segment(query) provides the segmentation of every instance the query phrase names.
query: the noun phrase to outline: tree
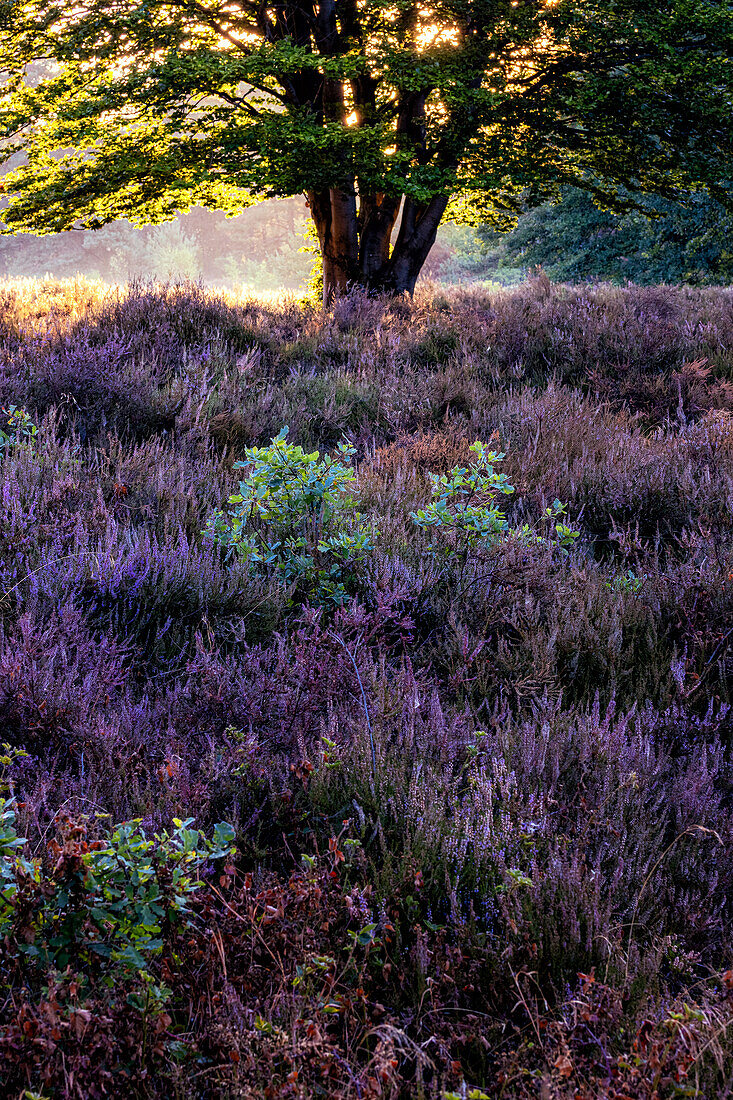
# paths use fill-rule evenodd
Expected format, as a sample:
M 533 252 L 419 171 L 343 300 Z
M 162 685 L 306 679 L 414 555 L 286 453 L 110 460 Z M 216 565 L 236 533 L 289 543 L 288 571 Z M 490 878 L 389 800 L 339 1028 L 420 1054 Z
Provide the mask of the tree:
M 501 241 L 501 260 L 507 264 L 526 267 L 542 266 L 551 278 L 568 281 L 598 278 L 617 281 L 630 280 L 636 283 L 730 284 L 733 280 L 733 214 L 704 193 L 693 193 L 680 203 L 657 198 L 650 201 L 651 216 L 647 217 L 635 211 L 619 214 L 599 208 L 586 193 L 574 188 L 566 188 L 559 202 L 540 206 L 520 217 L 517 227 Z M 494 234 L 489 231 L 486 243 L 494 243 Z
M 104 0 L 1 0 L 0 63 L 8 76 L 0 103 L 0 130 L 9 152 L 22 152 L 26 161 L 6 179 L 10 202 L 4 218 L 10 230 L 49 232 L 101 225 L 120 217 L 154 224 L 198 204 L 234 213 L 265 197 L 306 194 L 323 258 L 325 301 L 351 284 L 410 293 L 445 215 L 507 220 L 523 202 L 553 195 L 559 186 L 574 183 L 609 201 L 626 202 L 620 195 L 672 194 L 701 185 L 726 202 L 731 174 L 733 5 L 730 0 L 484 0 Z

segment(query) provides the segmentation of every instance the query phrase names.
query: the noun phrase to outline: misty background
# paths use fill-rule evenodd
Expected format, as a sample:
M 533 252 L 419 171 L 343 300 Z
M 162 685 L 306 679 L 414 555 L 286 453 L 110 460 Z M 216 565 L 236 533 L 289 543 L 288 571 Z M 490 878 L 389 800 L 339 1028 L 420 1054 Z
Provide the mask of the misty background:
M 678 203 L 655 199 L 651 219 L 635 211 L 621 215 L 599 209 L 585 192 L 569 187 L 558 203 L 549 203 L 521 215 L 515 229 L 503 236 L 488 226 L 443 225 L 421 276 L 442 283 L 517 284 L 539 265 L 555 280 L 650 283 L 729 284 L 733 282 L 733 217 L 703 192 Z M 0 235 L 0 278 L 67 278 L 81 275 L 118 284 L 132 279 L 195 280 L 213 287 L 237 287 L 256 293 L 306 290 L 315 260 L 315 242 L 307 236 L 310 220 L 302 197 L 262 202 L 235 218 L 197 208 L 171 222 L 139 229 L 122 220 L 94 231 L 75 231 L 40 237 L 30 234 Z

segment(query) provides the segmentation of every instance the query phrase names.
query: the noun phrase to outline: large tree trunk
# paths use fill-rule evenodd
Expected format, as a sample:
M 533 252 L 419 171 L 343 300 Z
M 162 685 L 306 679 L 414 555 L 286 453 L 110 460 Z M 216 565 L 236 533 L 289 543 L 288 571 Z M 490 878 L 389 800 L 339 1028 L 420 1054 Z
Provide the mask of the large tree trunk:
M 405 200 L 399 234 L 387 268 L 383 275 L 383 289 L 399 294 L 407 292 L 412 295 L 420 272 L 435 241 L 439 225 L 448 204 L 448 197 L 438 196 L 430 201 L 425 207 L 416 207 L 412 200 Z
M 308 193 L 308 201 L 317 232 L 323 261 L 323 303 L 326 308 L 339 296 L 356 286 L 381 292 L 413 294 L 418 276 L 436 238 L 437 230 L 448 203 L 447 197 L 436 197 L 425 205 L 417 205 L 410 199 L 404 200 L 397 239 L 391 249 L 391 236 L 401 204 L 400 198 L 376 194 L 362 196 L 358 217 L 355 190 L 332 190 Z
M 317 232 L 323 265 L 323 303 L 327 308 L 335 297 L 345 293 L 350 287 L 359 281 L 359 243 L 355 192 L 348 192 L 335 189 L 321 192 L 309 192 L 308 199 L 311 213 Z
M 359 258 L 360 280 L 363 285 L 371 286 L 380 279 L 380 274 L 389 263 L 392 232 L 398 215 L 401 201 L 399 197 L 388 196 L 380 193 L 373 193 L 361 197 L 359 216 L 360 239 Z

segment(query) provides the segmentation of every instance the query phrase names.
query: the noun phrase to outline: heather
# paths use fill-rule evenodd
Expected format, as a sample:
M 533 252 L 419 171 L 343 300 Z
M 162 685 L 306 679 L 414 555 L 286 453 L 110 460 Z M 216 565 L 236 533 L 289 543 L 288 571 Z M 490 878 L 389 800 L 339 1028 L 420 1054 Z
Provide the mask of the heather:
M 90 283 L 9 283 L 0 289 L 0 616 L 0 889 L 0 1074 L 9 1095 L 179 1097 L 627 1097 L 725 1096 L 731 1088 L 733 745 L 733 293 L 716 288 L 554 286 L 542 277 L 507 291 L 421 289 L 412 302 L 352 294 L 326 311 L 292 300 L 237 299 L 192 286 L 107 288 Z M 287 514 L 264 507 L 246 538 L 236 524 L 271 471 L 247 481 L 253 452 L 281 436 L 312 480 Z M 476 440 L 498 459 L 478 487 L 512 486 L 458 520 Z M 325 511 L 316 508 L 321 472 L 333 477 Z

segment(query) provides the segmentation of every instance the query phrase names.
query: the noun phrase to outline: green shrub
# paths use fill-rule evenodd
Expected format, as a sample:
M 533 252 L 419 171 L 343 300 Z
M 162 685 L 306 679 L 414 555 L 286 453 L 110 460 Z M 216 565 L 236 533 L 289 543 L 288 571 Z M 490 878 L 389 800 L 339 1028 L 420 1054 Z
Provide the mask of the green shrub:
M 636 594 L 640 592 L 646 578 L 643 574 L 639 575 L 629 568 L 626 572 L 613 576 L 612 579 L 606 582 L 606 586 L 615 592 L 620 592 L 632 594 Z
M 85 821 L 66 821 L 60 842 L 54 839 L 49 846 L 54 865 L 24 856 L 25 841 L 15 830 L 15 803 L 11 798 L 0 801 L 0 935 L 29 961 L 63 970 L 70 965 L 86 967 L 94 965 L 133 973 L 147 970 L 147 959 L 161 951 L 163 930 L 173 924 L 187 922 L 189 898 L 203 885 L 201 874 L 207 863 L 232 855 L 234 831 L 228 824 L 217 824 L 210 839 L 192 827 L 192 820 L 174 820 L 174 830 L 148 837 L 137 820 L 116 825 L 104 839 L 88 842 Z
M 30 445 L 35 441 L 38 433 L 38 427 L 32 423 L 29 413 L 24 408 L 17 408 L 14 404 L 0 409 L 0 414 L 5 422 L 4 428 L 0 428 L 0 450 L 6 450 L 19 444 Z
M 372 533 L 357 510 L 359 499 L 352 486 L 356 475 L 349 461 L 356 452 L 348 443 L 339 443 L 336 458 L 305 450 L 287 442 L 288 427 L 284 427 L 268 447 L 245 449 L 246 460 L 234 466 L 248 471 L 237 492 L 229 498 L 229 510 L 214 514 L 204 533 L 246 561 L 255 571 L 274 576 L 285 586 L 292 586 L 294 603 L 309 600 L 322 604 L 342 604 L 348 598 L 357 565 L 372 551 Z
M 476 440 L 469 448 L 477 459 L 467 467 L 456 466 L 446 475 L 430 474 L 432 499 L 428 507 L 409 513 L 417 527 L 438 530 L 445 539 L 441 544 L 432 546 L 433 553 L 465 562 L 470 549 L 511 538 L 531 543 L 540 543 L 548 541 L 527 524 L 519 529 L 511 529 L 504 512 L 496 501 L 498 495 L 509 495 L 515 492 L 506 475 L 495 472 L 494 464 L 504 458 L 504 454 L 488 450 L 488 445 Z M 554 525 L 558 545 L 564 549 L 573 545 L 580 533 L 559 522 Z M 545 510 L 543 520 L 548 521 L 561 518 L 567 511 L 558 499 Z

